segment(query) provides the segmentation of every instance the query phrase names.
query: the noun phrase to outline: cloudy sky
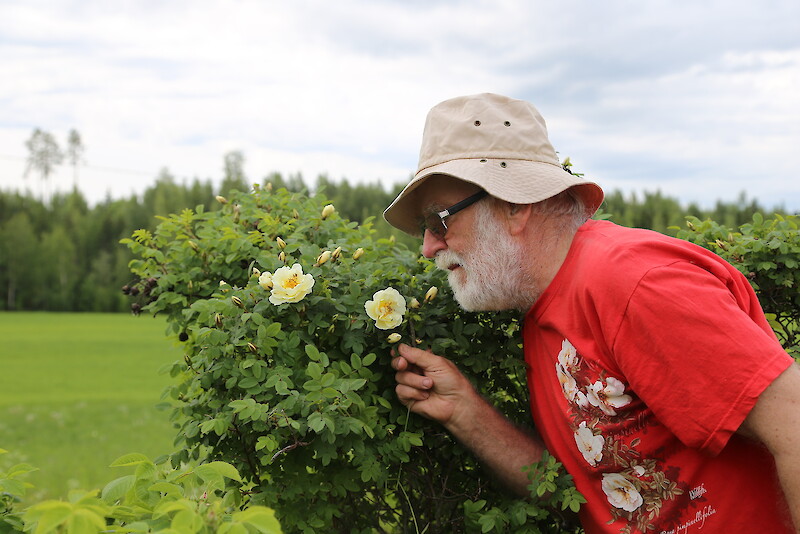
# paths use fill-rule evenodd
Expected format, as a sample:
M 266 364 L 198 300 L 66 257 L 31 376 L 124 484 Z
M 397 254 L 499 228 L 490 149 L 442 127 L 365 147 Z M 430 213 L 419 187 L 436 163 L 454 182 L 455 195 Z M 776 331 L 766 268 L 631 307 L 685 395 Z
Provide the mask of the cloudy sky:
M 800 4 L 797 0 L 691 0 L 605 1 L 481 0 L 193 1 L 0 0 L 0 189 L 44 192 L 36 174 L 23 178 L 27 154 L 25 143 L 35 127 L 51 132 L 65 146 L 68 131 L 77 128 L 86 147 L 85 164 L 78 172 L 78 186 L 91 201 L 140 193 L 166 168 L 181 181 L 196 178 L 221 181 L 223 154 L 234 149 L 244 152 L 248 178 L 259 181 L 270 172 L 300 173 L 312 183 L 320 172 L 334 179 L 392 184 L 406 181 L 416 167 L 422 124 L 429 108 L 449 97 L 488 91 L 528 100 L 544 114 L 555 149 L 608 191 L 655 191 L 710 207 L 718 199 L 733 201 L 743 192 L 770 208 L 779 204 L 792 211 L 800 210 Z M 52 177 L 53 188 L 71 188 L 75 177 L 66 164 Z

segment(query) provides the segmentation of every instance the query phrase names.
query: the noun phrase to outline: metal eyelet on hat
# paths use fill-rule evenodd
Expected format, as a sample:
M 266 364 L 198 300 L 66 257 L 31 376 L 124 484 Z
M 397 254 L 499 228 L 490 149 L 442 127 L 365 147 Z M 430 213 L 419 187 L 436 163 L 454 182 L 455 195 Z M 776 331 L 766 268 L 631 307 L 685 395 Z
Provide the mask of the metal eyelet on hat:
M 476 120 L 475 119 L 474 124 L 476 127 L 481 125 L 481 121 L 480 120 Z
M 506 168 L 507 166 L 506 162 L 501 162 L 500 165 L 502 168 Z
M 508 127 L 512 126 L 511 125 L 510 121 L 505 121 L 504 124 L 504 126 Z
M 478 162 L 482 163 L 486 163 L 487 161 L 486 159 L 482 159 Z

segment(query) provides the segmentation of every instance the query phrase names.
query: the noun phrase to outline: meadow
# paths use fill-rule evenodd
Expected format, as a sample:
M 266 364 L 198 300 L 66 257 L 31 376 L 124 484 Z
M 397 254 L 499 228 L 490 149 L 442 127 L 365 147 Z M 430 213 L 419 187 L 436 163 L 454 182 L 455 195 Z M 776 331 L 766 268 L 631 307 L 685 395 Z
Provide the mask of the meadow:
M 180 351 L 165 335 L 166 321 L 144 315 L 78 313 L 0 312 L 0 448 L 9 451 L 0 457 L 0 469 L 24 461 L 40 469 L 26 479 L 35 486 L 24 499 L 28 504 L 47 498 L 65 498 L 70 489 L 95 489 L 126 473 L 107 466 L 118 457 L 129 452 L 138 452 L 154 457 L 171 452 L 175 432 L 169 420 L 169 410 L 159 409 L 161 393 L 170 381 L 169 376 L 158 371 L 181 356 Z

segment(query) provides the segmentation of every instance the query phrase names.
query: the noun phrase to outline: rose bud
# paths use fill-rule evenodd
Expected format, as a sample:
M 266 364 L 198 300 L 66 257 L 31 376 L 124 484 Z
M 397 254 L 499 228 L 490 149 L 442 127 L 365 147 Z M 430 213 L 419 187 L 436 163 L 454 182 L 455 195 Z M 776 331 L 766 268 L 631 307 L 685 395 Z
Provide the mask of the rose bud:
M 235 296 L 234 296 L 232 297 L 231 298 L 232 302 L 238 307 L 243 308 L 244 306 L 242 301 L 239 297 Z
M 327 218 L 335 212 L 335 207 L 331 204 L 327 204 L 323 209 L 321 215 L 322 219 L 326 219 Z
M 401 334 L 395 332 L 391 334 L 387 337 L 387 341 L 390 343 L 395 343 L 399 342 L 402 338 Z
M 361 257 L 364 253 L 364 249 L 363 248 L 358 248 L 354 253 L 353 255 L 353 259 L 356 260 Z
M 317 266 L 319 266 L 325 263 L 331 258 L 332 254 L 329 250 L 325 250 L 318 256 L 316 262 Z
M 285 249 L 286 245 L 286 243 L 281 237 L 277 237 L 276 240 L 277 243 L 280 248 L 281 249 Z
M 431 287 L 426 293 L 424 300 L 425 302 L 429 302 L 431 301 L 437 296 L 438 292 L 438 288 L 435 286 L 431 286 Z
M 260 275 L 258 281 L 259 284 L 263 289 L 268 290 L 272 288 L 273 286 L 272 276 L 270 272 L 265 272 Z
M 215 197 L 218 202 L 224 205 L 225 204 L 227 204 L 228 200 L 224 197 L 220 195 L 218 195 Z

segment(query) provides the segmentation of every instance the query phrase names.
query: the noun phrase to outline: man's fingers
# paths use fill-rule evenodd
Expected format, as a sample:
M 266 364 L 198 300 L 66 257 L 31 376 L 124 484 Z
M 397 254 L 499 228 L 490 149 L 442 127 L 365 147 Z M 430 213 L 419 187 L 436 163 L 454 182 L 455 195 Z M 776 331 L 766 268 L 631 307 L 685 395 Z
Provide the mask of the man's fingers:
M 428 366 L 432 364 L 438 357 L 431 352 L 416 348 L 402 343 L 398 348 L 399 355 L 410 363 L 416 365 L 424 370 Z
M 430 378 L 410 370 L 408 371 L 397 372 L 395 377 L 398 384 L 400 384 L 421 390 L 429 390 L 433 385 L 433 380 Z
M 429 398 L 430 394 L 428 392 L 402 384 L 398 384 L 396 387 L 396 393 L 399 400 L 404 405 L 418 401 L 423 401 Z

